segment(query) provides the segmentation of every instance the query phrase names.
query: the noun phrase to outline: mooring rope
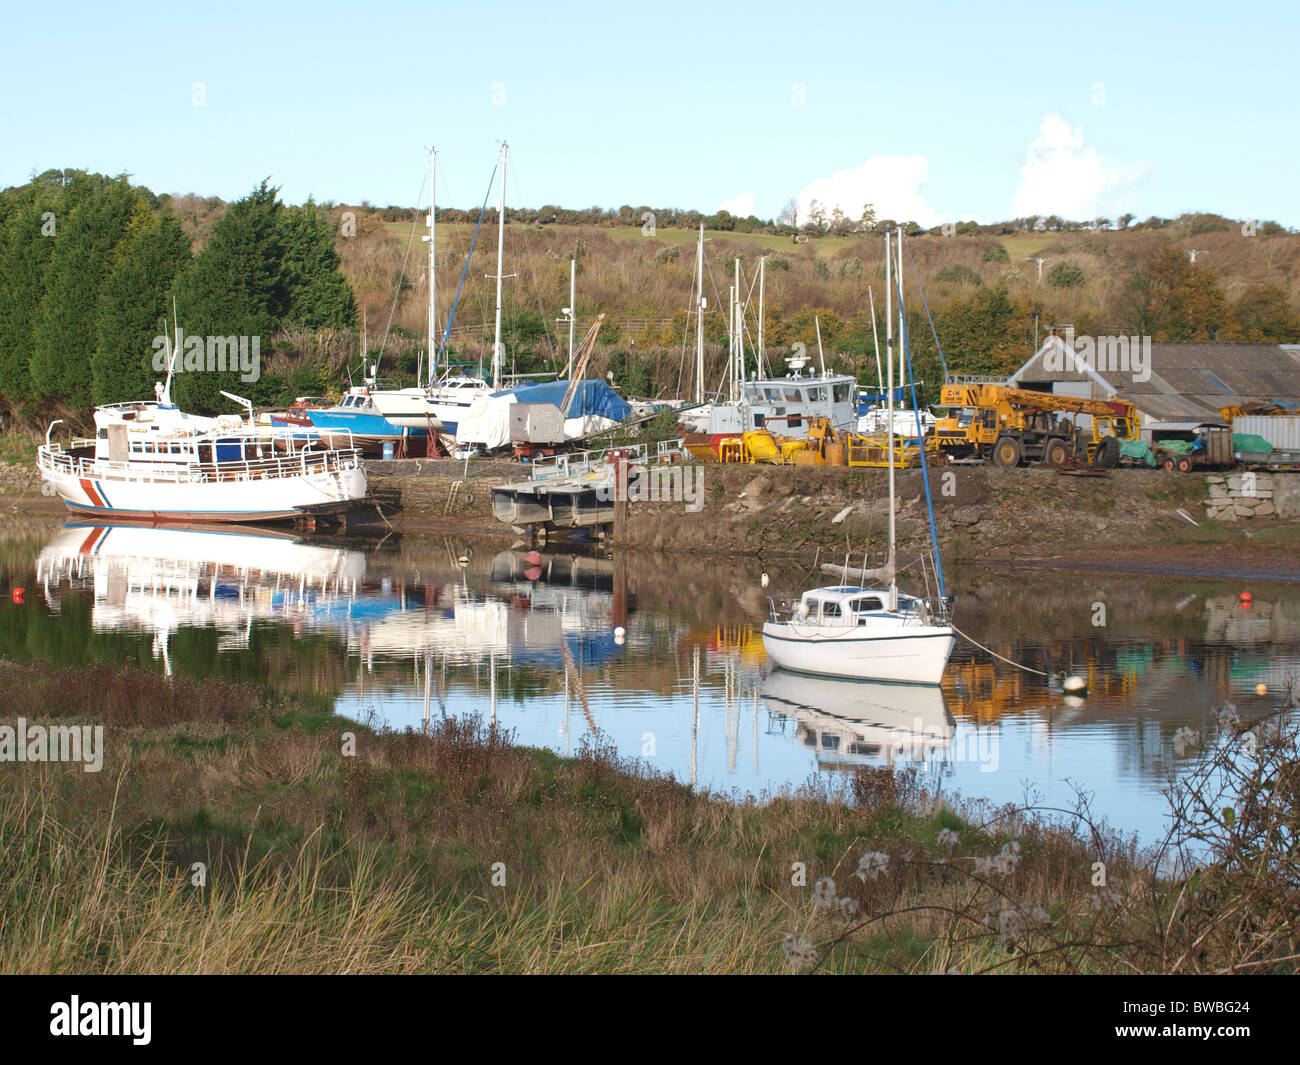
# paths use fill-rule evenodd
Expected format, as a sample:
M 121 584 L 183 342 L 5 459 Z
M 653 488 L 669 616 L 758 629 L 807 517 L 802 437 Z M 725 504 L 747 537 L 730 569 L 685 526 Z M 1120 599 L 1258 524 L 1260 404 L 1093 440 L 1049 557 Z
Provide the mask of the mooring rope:
M 954 625 L 951 625 L 953 631 L 977 648 L 1008 664 L 1027 672 L 1050 678 L 1049 673 L 1023 665 L 1001 655 L 975 640 Z

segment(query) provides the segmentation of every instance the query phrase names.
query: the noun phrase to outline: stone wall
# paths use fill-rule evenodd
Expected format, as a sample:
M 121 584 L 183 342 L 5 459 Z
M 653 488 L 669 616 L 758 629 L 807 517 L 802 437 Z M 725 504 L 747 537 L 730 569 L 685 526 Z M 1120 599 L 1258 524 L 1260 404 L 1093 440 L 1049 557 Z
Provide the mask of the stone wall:
M 1271 518 L 1293 520 L 1300 517 L 1300 473 L 1271 473 L 1248 471 L 1234 474 L 1208 474 L 1206 478 L 1208 499 L 1204 502 L 1208 518 L 1223 521 L 1232 521 L 1255 518 Z

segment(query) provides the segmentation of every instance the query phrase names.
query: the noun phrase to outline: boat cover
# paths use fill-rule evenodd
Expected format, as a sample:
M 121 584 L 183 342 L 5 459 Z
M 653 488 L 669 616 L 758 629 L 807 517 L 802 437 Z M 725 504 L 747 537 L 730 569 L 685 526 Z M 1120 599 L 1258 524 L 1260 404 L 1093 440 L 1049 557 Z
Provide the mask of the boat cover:
M 458 443 L 480 445 L 491 451 L 510 442 L 510 406 L 515 403 L 548 404 L 560 408 L 570 383 L 566 380 L 529 384 L 476 398 L 459 420 L 456 435 Z M 625 421 L 632 409 L 628 402 L 605 382 L 597 379 L 580 381 L 577 387 L 564 424 L 565 438 L 574 439 Z

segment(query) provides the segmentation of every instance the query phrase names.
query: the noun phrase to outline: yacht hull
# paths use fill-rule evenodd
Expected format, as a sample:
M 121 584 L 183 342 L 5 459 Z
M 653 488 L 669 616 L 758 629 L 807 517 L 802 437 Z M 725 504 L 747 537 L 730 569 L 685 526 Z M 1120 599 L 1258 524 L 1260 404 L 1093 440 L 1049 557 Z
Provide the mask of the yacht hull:
M 809 675 L 927 685 L 939 685 L 956 637 L 951 629 L 943 626 L 906 625 L 887 633 L 869 633 L 866 627 L 845 627 L 837 631 L 769 621 L 763 628 L 763 641 L 768 657 L 779 668 Z
M 114 478 L 110 476 L 87 477 L 43 470 L 44 479 L 72 513 L 104 519 L 158 522 L 253 522 L 289 520 L 300 517 L 305 507 L 317 514 L 352 508 L 367 495 L 366 471 L 357 468 L 312 472 L 292 477 L 241 478 L 193 483 Z

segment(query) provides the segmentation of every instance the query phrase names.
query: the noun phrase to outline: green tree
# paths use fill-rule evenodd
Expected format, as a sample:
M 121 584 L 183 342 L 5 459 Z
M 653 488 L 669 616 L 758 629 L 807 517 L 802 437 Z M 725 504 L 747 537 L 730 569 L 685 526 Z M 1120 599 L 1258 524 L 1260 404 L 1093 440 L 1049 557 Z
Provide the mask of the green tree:
M 13 404 L 31 396 L 31 361 L 47 271 L 57 234 L 63 193 L 62 184 L 34 183 L 6 191 L 0 197 L 0 275 L 5 281 L 0 287 L 0 396 Z
M 1030 308 L 1022 301 L 1013 301 L 1005 284 L 983 286 L 967 301 L 955 300 L 940 312 L 938 326 L 950 371 L 975 374 L 1005 374 L 1013 371 L 1026 359 L 1023 323 Z
M 280 216 L 281 240 L 283 249 L 282 274 L 286 318 L 300 327 L 313 330 L 344 329 L 356 324 L 356 309 L 350 285 L 339 269 L 339 258 L 335 248 L 333 221 L 328 212 L 310 200 L 302 205 L 285 209 Z
M 92 392 L 96 404 L 152 397 L 152 382 L 158 379 L 153 366 L 154 350 L 150 341 L 161 332 L 170 332 L 165 323 L 169 316 L 168 297 L 177 276 L 191 260 L 190 243 L 179 222 L 170 212 L 157 218 L 142 205 L 128 227 L 127 237 L 116 264 L 101 288 L 96 325 L 97 343 L 92 362 Z
M 1056 263 L 1047 273 L 1047 282 L 1055 288 L 1077 288 L 1083 286 L 1087 280 L 1085 272 L 1075 263 L 1067 261 Z
M 95 321 L 101 289 L 114 264 L 116 248 L 122 240 L 140 195 L 123 179 L 117 179 L 77 200 L 79 189 L 72 190 L 70 198 L 76 201 L 57 231 L 46 275 L 31 359 L 32 388 L 37 396 L 61 398 L 79 404 L 88 404 L 91 393 L 91 358 L 97 343 Z
M 284 208 L 277 198 L 277 190 L 264 181 L 248 196 L 234 203 L 213 228 L 210 239 L 187 270 L 179 275 L 174 289 L 182 328 L 187 337 L 247 338 L 250 354 L 254 337 L 260 350 L 269 354 L 271 333 L 287 312 L 289 302 L 284 284 L 284 229 L 281 223 Z M 222 372 L 193 372 L 184 349 L 178 356 L 183 368 L 176 380 L 172 396 L 180 406 L 200 412 L 229 410 L 229 402 L 220 395 L 222 389 L 240 394 L 256 393 L 235 369 Z

